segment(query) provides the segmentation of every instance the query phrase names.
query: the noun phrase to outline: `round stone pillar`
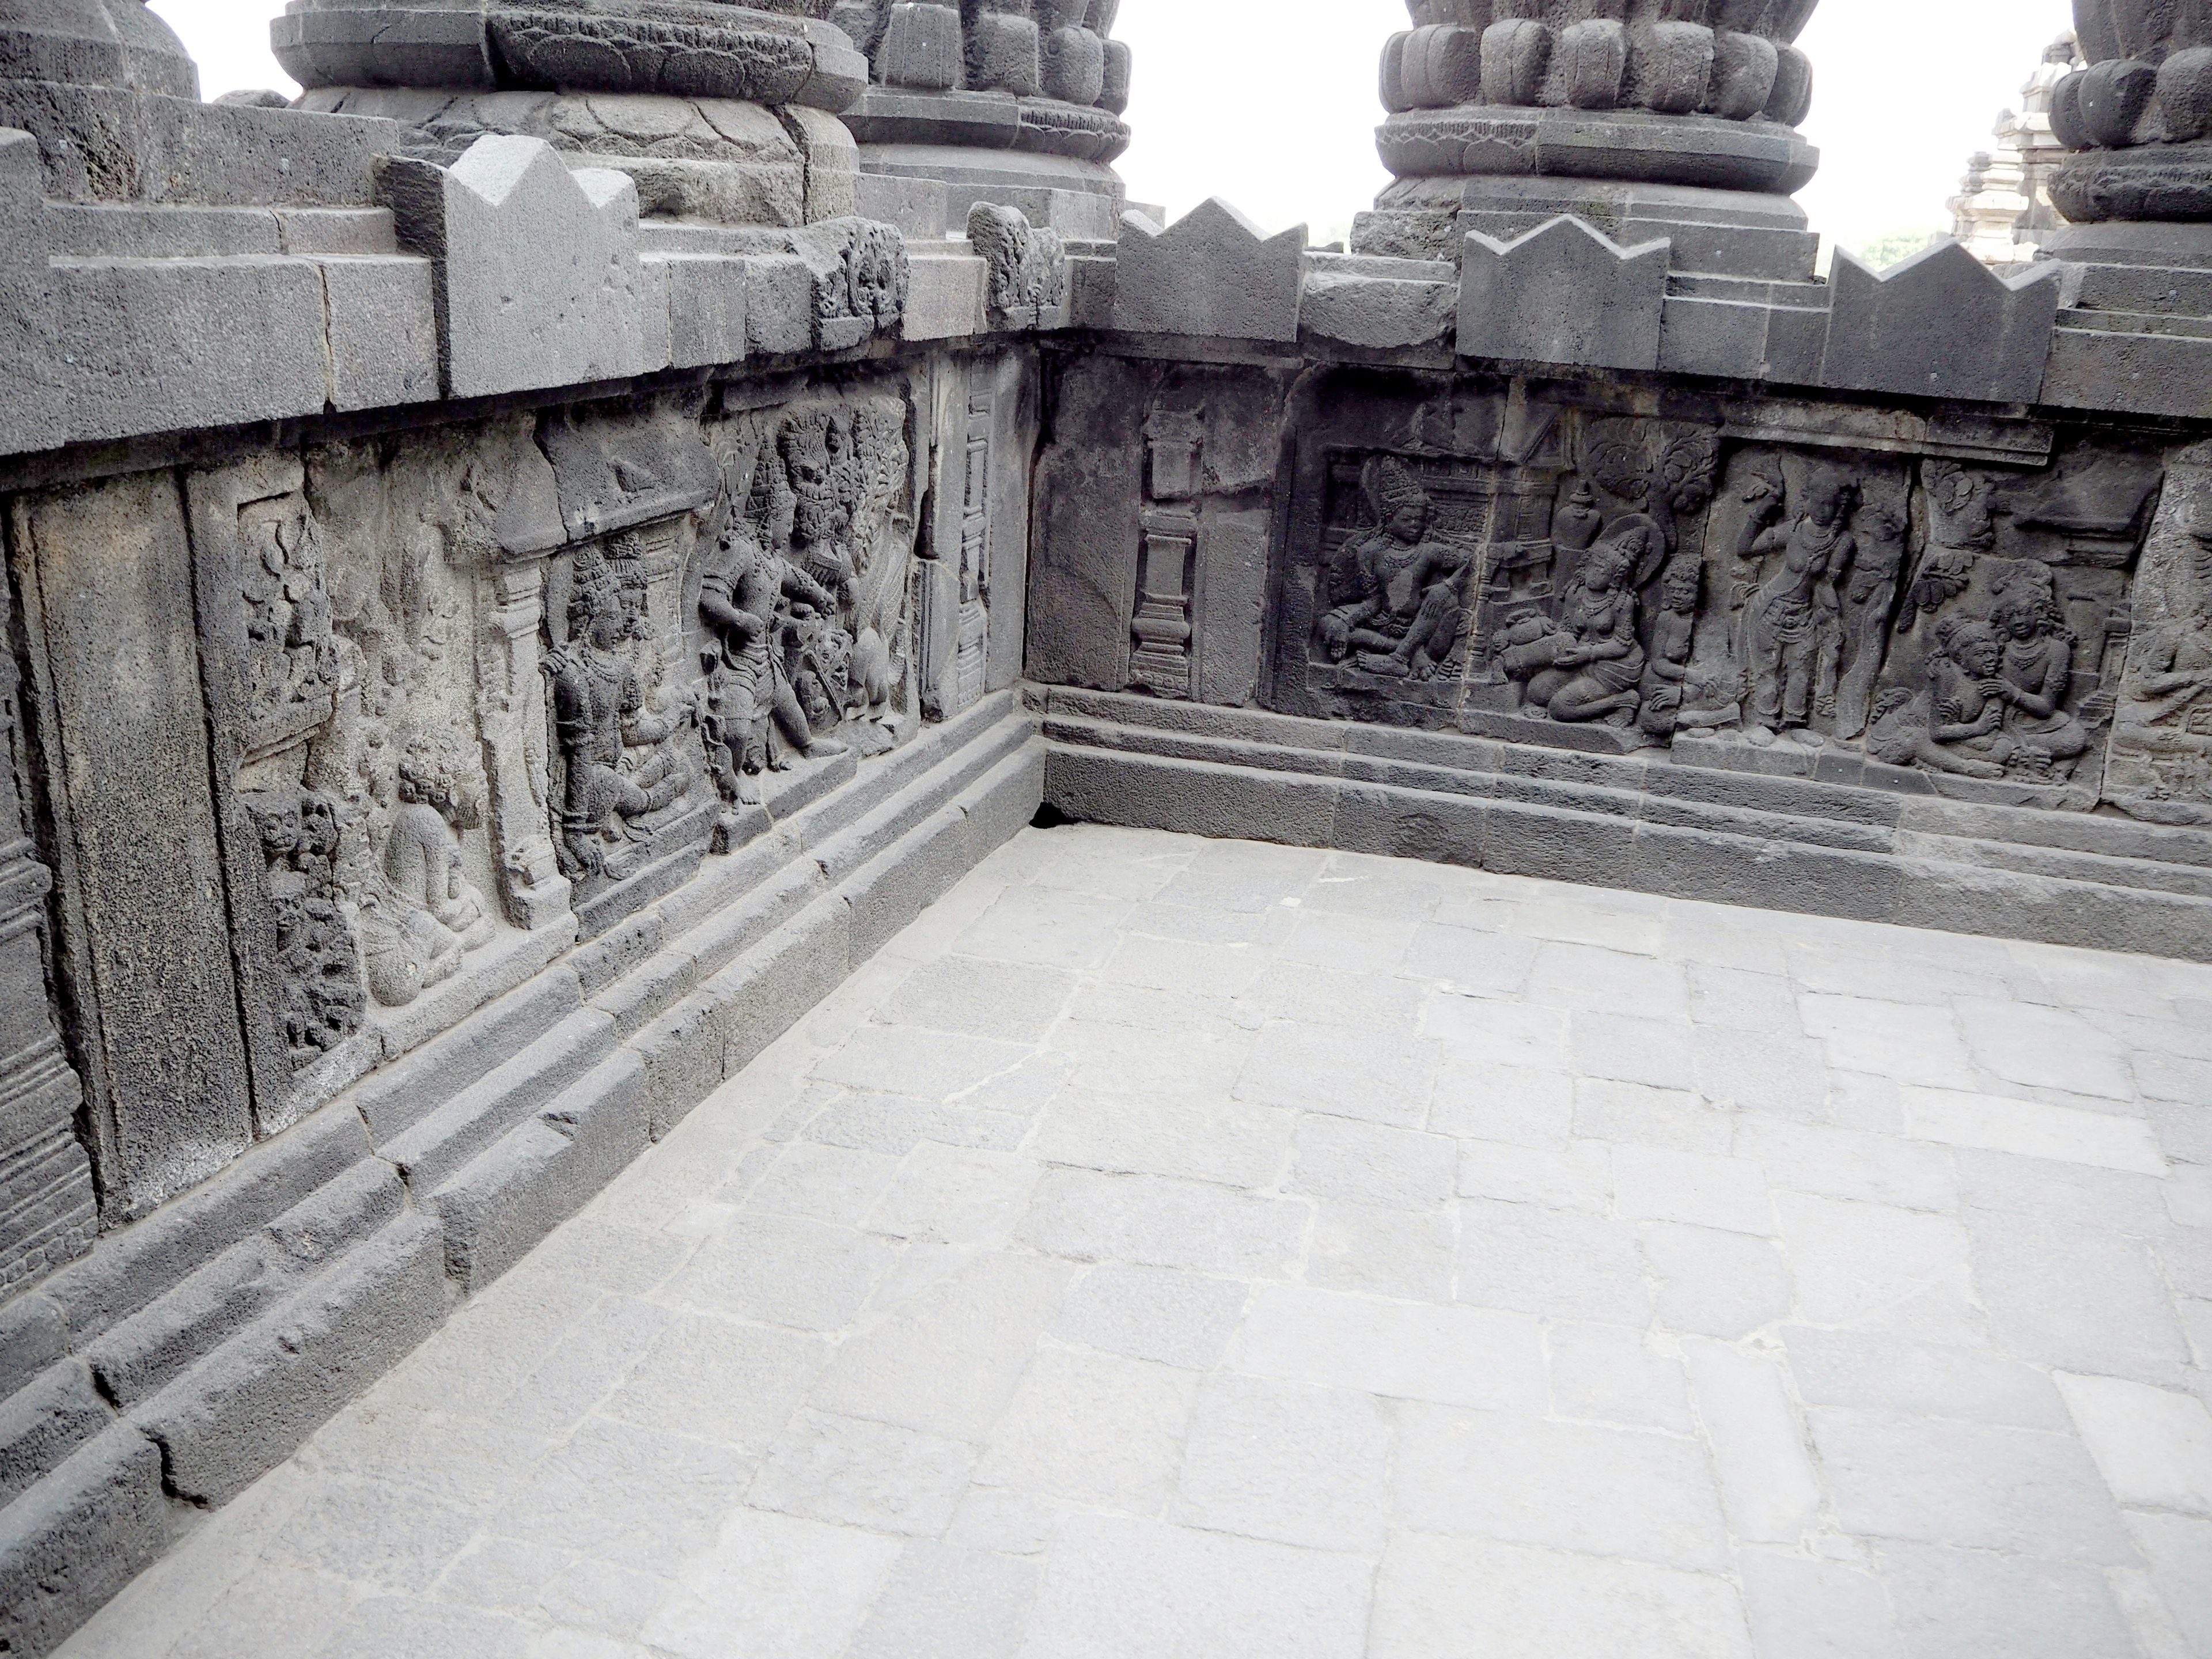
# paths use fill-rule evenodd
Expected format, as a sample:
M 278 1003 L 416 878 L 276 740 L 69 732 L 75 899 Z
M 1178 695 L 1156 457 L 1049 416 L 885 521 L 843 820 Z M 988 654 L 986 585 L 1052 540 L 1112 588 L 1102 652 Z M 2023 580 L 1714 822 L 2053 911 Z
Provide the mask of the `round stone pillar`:
M 1414 27 L 1388 43 L 1381 74 L 1387 118 L 1377 136 L 1382 161 L 1396 178 L 1354 231 L 1357 251 L 1453 258 L 1468 230 L 1509 240 L 1564 213 L 1585 219 L 1623 245 L 1671 237 L 1674 270 L 1771 280 L 1809 280 L 1818 243 L 1790 197 L 1814 176 L 1819 154 L 1796 130 L 1812 103 L 1812 65 L 1794 44 L 1819 0 L 1410 0 Z
M 866 64 L 848 36 L 799 0 L 749 8 L 709 0 L 556 0 L 535 6 L 498 0 L 448 0 L 435 8 L 375 0 L 292 0 L 271 27 L 278 61 L 307 90 L 301 106 L 321 112 L 396 118 L 420 128 L 441 156 L 454 156 L 487 132 L 542 137 L 578 167 L 618 168 L 635 179 L 644 216 L 733 225 L 794 226 L 855 212 L 858 157 L 852 137 L 837 117 L 866 87 Z
M 2161 0 L 2075 0 L 2077 36 L 2089 67 L 2060 82 L 2052 96 L 2051 119 L 2055 136 L 2075 155 L 2059 167 L 2051 184 L 2054 203 L 2071 223 L 2044 240 L 2046 250 L 2059 258 L 2094 261 L 2101 258 L 2212 266 L 2212 7 Z
M 1032 222 L 1074 238 L 1111 240 L 1127 192 L 1110 164 L 1126 150 L 1132 135 L 1121 117 L 1127 104 L 1131 70 L 1129 48 L 1111 37 L 1119 0 L 959 0 L 954 3 L 915 3 L 911 0 L 837 0 L 831 15 L 870 57 L 870 86 L 847 115 L 868 173 L 942 181 L 956 224 L 980 201 L 1022 210 Z

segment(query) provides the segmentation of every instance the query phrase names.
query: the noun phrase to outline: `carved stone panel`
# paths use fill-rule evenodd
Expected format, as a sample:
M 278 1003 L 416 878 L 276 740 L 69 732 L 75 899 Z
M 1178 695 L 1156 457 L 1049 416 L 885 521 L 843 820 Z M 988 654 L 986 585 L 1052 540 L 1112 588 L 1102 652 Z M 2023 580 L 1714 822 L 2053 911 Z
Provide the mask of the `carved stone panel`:
M 88 1117 L 106 1219 L 134 1218 L 216 1171 L 251 1143 L 255 1122 L 232 949 L 224 860 L 210 781 L 207 714 L 192 629 L 179 616 L 192 592 L 192 566 L 180 491 L 173 474 L 150 473 L 18 498 L 10 531 L 58 884 L 57 969 L 88 1097 Z
M 1620 753 L 1659 742 L 1673 729 L 1689 645 L 1683 607 L 1698 581 L 1718 457 L 1718 433 L 1702 424 L 1577 409 L 1506 387 L 1401 388 L 1372 425 L 1373 405 L 1319 415 L 1303 433 L 1277 661 L 1276 695 L 1285 710 L 1472 732 Z M 1395 426 L 1399 441 L 1379 448 L 1359 434 Z
M 2145 552 L 2133 607 L 2134 628 L 2126 671 L 2119 686 L 2106 793 L 2112 804 L 2137 818 L 2168 825 L 2212 825 L 2212 450 L 2201 446 L 2179 457 L 2168 472 L 2163 499 Z
M 934 592 L 917 574 L 913 394 L 896 382 L 866 390 L 815 392 L 770 408 L 731 411 L 708 424 L 708 441 L 719 466 L 721 495 L 702 544 L 691 602 L 703 675 L 697 690 L 706 762 L 725 804 L 717 842 L 726 847 L 760 830 L 772 791 L 769 776 L 850 753 L 884 754 L 911 733 L 921 712 L 915 669 L 915 596 L 952 653 L 959 649 L 960 568 L 943 556 L 927 562 L 942 580 Z
M 1871 760 L 1917 769 L 1941 792 L 1968 798 L 2086 810 L 2096 804 L 2130 629 L 2130 580 L 2159 494 L 2162 474 L 2155 459 L 2086 443 L 2063 451 L 2048 469 L 2027 473 L 1931 459 L 1920 465 L 1923 540 L 1908 580 L 1866 744 Z
M 82 1097 L 79 1079 L 63 1049 L 50 992 L 46 904 L 52 878 L 36 855 L 29 805 L 19 780 L 26 778 L 9 586 L 0 571 L 0 1296 L 7 1295 L 90 1249 L 98 1219 L 90 1164 L 73 1121 Z

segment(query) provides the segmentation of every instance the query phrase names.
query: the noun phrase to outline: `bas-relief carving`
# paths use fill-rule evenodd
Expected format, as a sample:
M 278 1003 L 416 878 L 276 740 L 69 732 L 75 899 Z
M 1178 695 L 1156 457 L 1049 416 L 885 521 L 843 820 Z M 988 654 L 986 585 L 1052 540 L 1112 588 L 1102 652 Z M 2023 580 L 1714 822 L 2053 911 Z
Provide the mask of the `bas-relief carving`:
M 9 1294 L 91 1249 L 98 1221 L 89 1160 L 75 1132 L 75 1117 L 84 1098 L 81 1084 L 62 1047 L 51 989 L 46 902 L 53 883 L 37 855 L 21 733 L 12 599 L 3 571 L 0 573 L 0 1295 Z
M 1760 765 L 1890 784 L 2001 802 L 2088 810 L 2097 805 L 2130 626 L 2130 576 L 2160 489 L 2157 458 L 2089 441 L 2067 442 L 2040 468 L 1769 443 L 1723 445 L 1717 428 L 1546 405 L 1521 391 L 1468 393 L 1401 419 L 1407 442 L 1390 452 L 1310 446 L 1292 521 L 1319 529 L 1319 549 L 1291 547 L 1274 700 L 1290 711 L 1476 732 L 1530 742 L 1620 751 L 1693 739 L 1677 757 L 1702 763 Z M 2152 796 L 2201 798 L 2203 755 L 2173 729 L 2193 713 L 2205 634 L 2185 598 L 2161 599 L 2160 627 L 2136 653 L 2146 692 L 2128 701 L 2129 810 L 2186 822 L 2194 806 L 2151 804 Z M 2164 593 L 2189 594 L 2195 532 L 2174 527 Z M 2152 782 L 2155 749 L 2172 781 Z
M 915 530 L 908 401 L 901 395 L 806 397 L 781 408 L 740 412 L 709 425 L 708 440 L 720 465 L 722 493 L 695 590 L 705 675 L 702 702 L 708 763 L 728 808 L 720 834 L 725 843 L 744 832 L 742 810 L 763 804 L 764 774 L 789 769 L 797 759 L 887 752 L 912 726 L 909 600 Z
M 2212 453 L 2199 449 L 2172 467 L 2138 581 L 2128 665 L 2121 681 L 2106 783 L 2106 796 L 2123 811 L 2148 822 L 2172 825 L 2212 825 Z

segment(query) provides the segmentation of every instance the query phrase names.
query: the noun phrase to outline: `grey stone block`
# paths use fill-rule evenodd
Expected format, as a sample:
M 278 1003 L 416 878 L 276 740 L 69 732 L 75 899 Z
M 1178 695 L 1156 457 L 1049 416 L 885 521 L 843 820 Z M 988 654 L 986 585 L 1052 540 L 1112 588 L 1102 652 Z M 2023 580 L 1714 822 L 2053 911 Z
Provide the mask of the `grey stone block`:
M 910 285 L 903 318 L 902 337 L 910 342 L 965 339 L 986 331 L 985 301 L 988 281 L 988 266 L 958 244 L 950 244 L 945 251 L 926 248 L 910 252 Z
M 900 2 L 890 6 L 881 42 L 875 49 L 874 65 L 877 78 L 887 85 L 927 90 L 948 90 L 959 85 L 963 73 L 964 47 L 960 14 L 957 6 Z
M 634 1037 L 629 1046 L 643 1067 L 642 1097 L 648 1132 L 654 1142 L 660 1139 L 726 1079 L 726 1040 L 720 1005 L 710 993 L 696 995 Z
M 354 1092 L 353 1103 L 370 1133 L 380 1140 L 393 1139 L 493 1068 L 523 1051 L 583 1006 L 581 988 L 574 970 L 564 965 L 549 970 L 470 1017 L 465 1022 L 366 1079 Z
M 1291 778 L 1248 767 L 1085 751 L 1055 743 L 1048 750 L 1045 792 L 1047 804 L 1080 822 L 1139 825 L 1214 837 L 1267 841 L 1291 846 L 1331 846 L 1339 784 L 1334 780 Z
M 108 1428 L 115 1421 L 112 1412 L 94 1388 L 91 1373 L 81 1361 L 68 1360 L 55 1365 L 29 1385 L 0 1402 L 0 1505 L 11 1504 L 78 1448 Z
M 805 260 L 793 254 L 763 254 L 747 257 L 750 272 L 748 295 L 747 340 L 750 353 L 772 356 L 811 351 L 815 343 L 815 274 Z
M 105 1398 L 124 1407 L 148 1398 L 353 1246 L 395 1220 L 405 1207 L 405 1192 L 394 1170 L 380 1160 L 368 1159 L 343 1172 L 256 1234 L 250 1234 L 137 1314 L 112 1327 L 82 1348 Z
M 441 1324 L 449 1307 L 441 1230 L 425 1216 L 409 1214 L 341 1260 L 338 1264 L 130 1413 L 131 1420 L 161 1445 L 167 1484 L 188 1500 L 224 1503 L 293 1450 L 337 1410 L 380 1377 Z
M 605 1058 L 613 1048 L 616 1035 L 613 1017 L 598 1009 L 586 1009 L 571 1016 L 511 1059 L 490 1069 L 402 1133 L 380 1143 L 379 1153 L 398 1165 L 412 1190 L 419 1195 L 435 1188 L 550 1099 L 566 1083 Z
M 322 281 L 330 367 L 327 401 L 339 411 L 382 408 L 434 399 L 440 395 L 439 348 L 433 269 L 428 261 L 410 257 L 343 255 L 316 258 L 312 263 Z
M 850 908 L 842 896 L 831 896 L 810 907 L 753 951 L 708 981 L 704 992 L 714 1006 L 714 1027 L 725 1036 L 724 1074 L 738 1072 L 848 977 L 853 969 Z
M 161 1553 L 171 1535 L 170 1508 L 163 1492 L 161 1456 L 155 1444 L 128 1425 L 116 1425 L 76 1452 L 25 1496 L 0 1512 L 0 1640 L 9 1651 L 32 1656 L 50 1652 Z
M 966 815 L 954 805 L 941 810 L 888 849 L 854 870 L 838 889 L 850 907 L 850 951 L 855 963 L 867 960 L 960 880 L 974 862 Z
M 2064 325 L 2081 313 L 2062 313 L 2040 396 L 2043 402 L 2059 408 L 2200 418 L 2212 417 L 2212 338 L 2163 331 L 2164 319 L 2145 316 L 2143 331 L 2122 331 L 2100 318 L 2094 328 Z
M 330 397 L 322 276 L 315 264 L 295 260 L 187 258 L 160 260 L 62 260 L 54 264 L 55 353 L 66 392 L 69 437 L 78 442 L 319 414 Z
M 1458 295 L 1456 274 L 1448 263 L 1310 252 L 1300 317 L 1302 329 L 1311 337 L 1376 349 L 1428 345 L 1446 338 L 1455 325 Z
M 2041 389 L 2059 308 L 2063 302 L 2067 268 L 2052 263 L 2017 276 L 2002 276 L 1973 258 L 1961 245 L 1949 240 L 1879 274 L 1846 251 L 1838 249 L 1831 278 L 1832 300 L 1822 365 L 1822 384 L 1844 389 L 2000 402 L 2035 402 Z
M 1212 198 L 1165 231 L 1139 214 L 1124 214 L 1119 234 L 1112 326 L 1124 331 L 1291 343 L 1297 338 L 1307 234 L 1303 226 L 1269 237 L 1225 202 Z
M 562 1221 L 574 1215 L 648 1146 L 645 1065 L 635 1054 L 622 1053 L 598 1066 L 553 1100 L 539 1115 L 508 1133 L 432 1194 L 428 1203 L 444 1227 L 447 1272 L 465 1293 L 474 1293 L 503 1273 Z
M 380 182 L 404 244 L 437 266 L 447 390 L 453 397 L 472 397 L 629 377 L 666 366 L 648 352 L 650 289 L 638 256 L 636 185 L 627 175 L 598 168 L 572 171 L 544 140 L 493 134 L 479 139 L 449 168 L 398 158 L 386 162 Z
M 998 765 L 957 799 L 957 805 L 966 816 L 969 840 L 969 863 L 972 867 L 1030 825 L 1042 803 L 1047 755 L 1043 744 L 1031 742 Z
M 289 9 L 270 20 L 273 53 L 288 75 L 308 88 L 385 85 L 489 89 L 499 84 L 480 8 L 413 8 L 402 11 L 386 5 L 324 6 Z
M 11 1395 L 28 1385 L 68 1351 L 69 1333 L 61 1304 L 46 1294 L 29 1293 L 18 1296 L 0 1310 L 0 1397 Z
M 747 356 L 750 342 L 750 297 L 754 261 L 726 255 L 651 253 L 642 257 L 642 267 L 657 272 L 666 290 L 669 315 L 669 358 L 672 368 L 684 368 L 737 363 Z
M 1629 370 L 1652 370 L 1658 367 L 1671 242 L 1662 240 L 1623 248 L 1578 218 L 1561 216 L 1509 243 L 1472 231 L 1465 240 L 1462 261 L 1457 349 L 1464 356 Z
M 66 441 L 64 396 L 54 347 L 55 325 L 39 147 L 36 138 L 19 130 L 0 128 L 0 217 L 10 228 L 0 248 L 0 359 L 13 365 L 11 393 L 0 408 L 0 454 L 55 448 Z
M 95 1253 L 48 1280 L 42 1291 L 64 1311 L 72 1340 L 82 1346 L 150 1304 L 198 1269 L 368 1158 L 371 1152 L 360 1116 L 349 1104 L 326 1108 L 236 1161 L 220 1181 L 211 1182 L 144 1219 L 105 1237 Z
M 855 182 L 855 212 L 863 218 L 895 226 L 909 241 L 941 240 L 947 235 L 951 227 L 948 185 L 941 180 L 863 171 Z

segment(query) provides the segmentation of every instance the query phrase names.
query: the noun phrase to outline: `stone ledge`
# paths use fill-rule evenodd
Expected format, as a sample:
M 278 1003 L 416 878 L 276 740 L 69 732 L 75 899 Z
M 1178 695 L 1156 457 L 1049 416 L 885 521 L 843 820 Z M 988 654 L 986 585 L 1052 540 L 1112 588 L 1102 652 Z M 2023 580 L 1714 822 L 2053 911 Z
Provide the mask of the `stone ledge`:
M 1679 897 L 2198 960 L 2212 960 L 2212 888 L 2203 860 L 2212 842 L 2084 817 L 2068 824 L 2077 846 L 2056 846 L 2048 813 L 1915 801 L 1870 789 L 1548 751 L 1438 734 L 1370 732 L 1369 728 L 1109 694 L 1048 696 L 1047 804 L 1079 820 L 1416 858 Z M 1832 804 L 1839 796 L 1861 807 L 1858 823 L 1838 823 Z

